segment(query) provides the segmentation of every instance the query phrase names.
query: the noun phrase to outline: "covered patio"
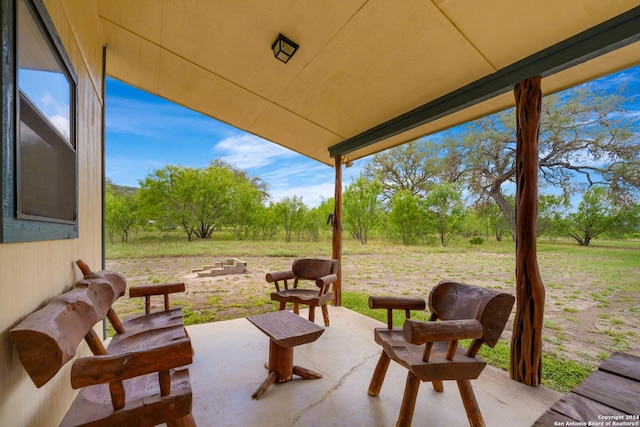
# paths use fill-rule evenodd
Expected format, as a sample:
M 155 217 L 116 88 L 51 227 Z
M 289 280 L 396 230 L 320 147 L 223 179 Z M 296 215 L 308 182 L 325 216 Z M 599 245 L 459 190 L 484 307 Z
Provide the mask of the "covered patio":
M 257 401 L 250 397 L 266 375 L 265 363 L 268 355 L 269 339 L 260 331 L 244 318 L 198 325 L 187 327 L 196 353 L 189 369 L 193 391 L 193 414 L 199 427 L 215 426 L 386 426 L 395 425 L 402 399 L 407 371 L 395 363 L 391 363 L 380 396 L 372 397 L 367 394 L 367 388 L 382 348 L 373 341 L 373 328 L 385 326 L 377 321 L 345 308 L 332 306 L 330 310 L 331 324 L 317 341 L 296 347 L 293 362 L 323 374 L 321 379 L 303 380 L 296 377 L 290 382 L 274 385 Z M 531 387 L 511 380 L 508 373 L 488 365 L 478 379 L 471 382 L 487 426 L 529 426 L 562 395 L 558 392 L 542 387 Z M 468 421 L 455 382 L 445 382 L 445 393 L 436 393 L 428 382 L 422 384 L 418 395 L 413 425 L 452 426 L 468 426 Z M 306 317 L 306 310 L 301 310 L 301 316 Z M 316 323 L 321 325 L 322 317 Z
M 472 3 L 453 0 L 405 1 L 400 8 L 395 3 L 357 0 L 330 3 L 286 2 L 244 4 L 217 2 L 188 4 L 142 2 L 131 5 L 123 0 L 98 1 L 99 14 L 106 41 L 104 52 L 104 73 L 268 140 L 335 168 L 332 259 L 342 259 L 342 168 L 359 159 L 516 105 L 517 148 L 515 173 L 516 309 L 511 354 L 511 378 L 536 387 L 541 381 L 541 335 L 546 293 L 538 270 L 536 244 L 539 138 L 542 97 L 637 64 L 640 59 L 640 8 L 637 1 L 603 2 L 596 1 L 540 2 L 489 1 Z M 335 305 L 341 306 L 341 272 L 337 274 Z
M 0 351 L 0 425 L 46 426 L 59 423 L 76 395 L 68 383 L 70 364 L 43 389 L 36 389 L 20 363 L 8 330 L 50 300 L 71 287 L 79 278 L 73 262 L 81 258 L 95 266 L 104 261 L 104 188 L 106 75 L 180 104 L 335 168 L 335 202 L 333 258 L 341 259 L 341 229 L 342 167 L 353 161 L 509 107 L 518 106 L 517 243 L 517 309 L 514 324 L 511 374 L 488 368 L 474 385 L 487 425 L 530 425 L 559 396 L 539 386 L 541 367 L 541 335 L 545 292 L 537 267 L 535 236 L 537 196 L 538 129 L 541 97 L 640 63 L 640 2 L 636 0 L 511 1 L 409 0 L 401 2 L 365 0 L 302 1 L 26 0 L 19 3 L 38 11 L 32 20 L 45 31 L 33 40 L 23 33 L 23 46 L 43 46 L 73 71 L 65 85 L 71 102 L 67 107 L 77 141 L 70 156 L 77 169 L 75 183 L 56 185 L 72 196 L 69 224 L 18 217 L 15 154 L 21 143 L 17 136 L 20 51 L 16 47 L 16 1 L 2 1 L 3 61 L 2 233 L 0 281 L 2 296 Z M 394 425 L 407 373 L 392 364 L 380 397 L 368 397 L 367 386 L 380 350 L 373 340 L 375 322 L 340 307 L 340 286 L 335 307 L 331 307 L 332 324 L 317 341 L 297 348 L 295 357 L 303 364 L 324 374 L 324 378 L 272 386 L 260 400 L 251 400 L 251 394 L 264 378 L 269 340 L 245 319 L 189 327 L 196 353 L 191 371 L 197 425 Z M 416 425 L 467 425 L 456 389 L 438 395 L 424 385 L 417 399 Z M 271 47 L 280 33 L 299 45 L 299 52 L 286 64 L 275 58 Z M 77 356 L 90 353 L 84 345 Z

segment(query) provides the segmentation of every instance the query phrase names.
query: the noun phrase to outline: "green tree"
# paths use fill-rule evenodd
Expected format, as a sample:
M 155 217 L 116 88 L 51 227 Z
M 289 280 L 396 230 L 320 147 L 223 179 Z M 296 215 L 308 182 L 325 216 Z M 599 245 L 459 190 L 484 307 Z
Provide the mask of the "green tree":
M 232 180 L 233 184 L 228 189 L 230 200 L 230 205 L 229 214 L 225 219 L 225 223 L 233 228 L 236 239 L 244 239 L 248 238 L 251 230 L 258 219 L 263 207 L 264 193 L 252 183 L 243 176 L 236 174 Z
M 426 215 L 422 208 L 419 200 L 408 190 L 401 190 L 392 197 L 390 205 L 391 210 L 388 215 L 388 220 L 393 235 L 399 236 L 403 244 L 408 245 L 416 244 L 425 232 L 424 228 Z
M 540 195 L 538 199 L 538 213 L 537 232 L 538 236 L 545 235 L 553 238 L 559 236 L 561 233 L 561 227 L 562 221 L 570 207 L 570 203 L 569 198 L 562 194 L 558 195 Z
M 629 203 L 624 205 L 624 207 L 618 210 L 615 217 L 614 226 L 609 229 L 606 234 L 609 237 L 613 239 L 622 239 L 632 237 L 638 237 L 640 234 L 640 204 Z M 618 200 L 614 198 L 614 202 Z
M 640 222 L 640 210 L 637 204 L 618 206 L 615 202 L 615 197 L 603 187 L 597 186 L 590 189 L 584 194 L 576 212 L 568 215 L 564 225 L 564 231 L 566 235 L 574 239 L 582 246 L 588 246 L 593 239 L 603 235 L 614 235 L 619 236 L 636 231 Z
M 543 99 L 543 114 L 540 132 L 539 156 L 540 186 L 551 185 L 562 188 L 567 196 L 580 189 L 577 182 L 587 182 L 589 186 L 599 184 L 611 187 L 619 199 L 632 200 L 640 188 L 640 145 L 634 137 L 632 121 L 623 114 L 624 95 L 620 93 L 611 94 L 579 88 L 548 96 Z M 444 143 L 447 151 L 445 164 L 455 170 L 446 172 L 448 176 L 457 176 L 476 197 L 483 199 L 489 198 L 496 203 L 515 231 L 515 221 L 513 205 L 508 202 L 505 184 L 514 182 L 516 142 L 514 111 L 510 109 L 478 120 L 449 134 Z
M 426 197 L 425 202 L 426 209 L 431 215 L 433 219 L 433 223 L 438 234 L 442 246 L 446 246 L 455 231 L 459 231 L 464 214 L 464 205 L 462 201 L 462 196 L 459 190 L 451 183 L 442 183 L 434 186 Z
M 140 194 L 141 202 L 149 218 L 158 220 L 165 224 L 180 224 L 186 232 L 189 242 L 195 237 L 202 238 L 210 238 L 216 227 L 234 224 L 233 211 L 243 205 L 238 200 L 251 186 L 244 185 L 234 172 L 224 167 L 211 166 L 203 169 L 170 165 L 152 172 L 141 183 Z
M 359 240 L 362 245 L 366 245 L 369 234 L 377 222 L 382 211 L 382 206 L 379 199 L 382 187 L 381 183 L 376 180 L 369 180 L 364 175 L 360 175 L 355 182 L 350 185 L 345 189 L 343 197 L 343 225 L 351 234 L 354 238 Z
M 128 242 L 130 232 L 140 224 L 137 197 L 135 193 L 129 193 L 121 191 L 117 191 L 114 186 L 110 184 L 105 184 L 105 227 L 110 243 L 114 243 L 114 237 L 118 235 L 123 243 Z
M 227 169 L 234 173 L 239 179 L 239 181 L 248 183 L 262 194 L 262 200 L 267 200 L 271 197 L 268 191 L 268 184 L 262 180 L 259 176 L 253 176 L 249 175 L 246 171 L 238 168 L 230 163 L 218 158 L 217 158 L 210 161 L 209 165 L 210 167 Z
M 270 240 L 274 239 L 277 234 L 279 225 L 278 216 L 276 210 L 275 204 L 271 203 L 267 206 L 260 206 L 255 213 L 252 226 L 253 234 L 253 239 Z
M 292 234 L 295 232 L 299 234 L 303 227 L 304 222 L 304 218 L 307 208 L 303 202 L 301 197 L 295 196 L 291 197 L 285 197 L 275 205 L 276 213 L 280 224 L 284 227 L 285 233 L 285 238 L 286 242 L 290 242 L 292 238 Z
M 325 224 L 327 215 L 322 207 L 314 207 L 306 211 L 302 223 L 302 228 L 305 235 L 308 241 L 318 242 L 320 239 L 320 233 L 322 229 Z
M 475 203 L 475 208 L 479 216 L 483 219 L 485 224 L 486 236 L 492 234 L 498 242 L 502 241 L 505 234 L 509 234 L 512 230 L 509 222 L 500 208 L 493 200 L 481 199 Z M 506 199 L 507 203 L 513 204 L 514 200 L 512 196 L 507 196 Z
M 488 229 L 486 226 L 484 218 L 482 218 L 476 210 L 472 208 L 468 208 L 464 210 L 464 215 L 461 222 L 461 229 L 462 235 L 466 238 L 474 236 L 483 236 L 485 239 L 488 238 Z
M 374 155 L 371 161 L 364 166 L 363 174 L 366 178 L 380 182 L 382 186 L 382 196 L 384 202 L 389 203 L 394 195 L 403 190 L 408 191 L 413 197 L 423 198 L 429 190 L 430 186 L 441 178 L 444 160 L 440 153 L 441 149 L 438 144 L 427 140 L 417 140 L 385 151 Z M 453 168 L 446 168 L 447 171 Z

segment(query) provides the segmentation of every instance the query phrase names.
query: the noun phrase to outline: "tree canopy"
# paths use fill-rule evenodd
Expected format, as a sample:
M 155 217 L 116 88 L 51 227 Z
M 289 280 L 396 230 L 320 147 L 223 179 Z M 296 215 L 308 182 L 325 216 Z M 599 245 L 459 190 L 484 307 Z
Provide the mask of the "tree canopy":
M 427 140 L 418 142 L 408 143 L 374 155 L 372 161 L 364 165 L 363 174 L 370 180 L 379 181 L 382 185 L 382 198 L 388 204 L 395 194 L 407 190 L 412 196 L 425 197 L 431 185 L 437 182 L 445 169 L 443 165 L 445 159 L 442 158 L 439 145 Z
M 564 220 L 560 222 L 562 233 L 574 239 L 582 246 L 588 246 L 593 239 L 602 235 L 608 235 L 612 237 L 618 237 L 637 230 L 640 225 L 640 206 L 636 204 L 631 204 L 620 206 L 616 204 L 612 193 L 600 185 L 589 189 L 584 196 L 575 213 L 569 213 Z
M 345 189 L 343 200 L 343 227 L 364 245 L 371 236 L 386 235 L 413 245 L 437 237 L 444 246 L 456 233 L 466 237 L 493 235 L 497 241 L 515 230 L 514 212 L 516 132 L 513 110 L 506 110 L 453 129 L 444 133 L 400 146 L 375 155 L 364 167 L 361 176 Z M 584 246 L 598 236 L 620 237 L 638 232 L 638 196 L 640 192 L 640 143 L 633 131 L 633 121 L 623 114 L 624 94 L 597 92 L 586 87 L 544 97 L 538 160 L 541 193 L 538 199 L 538 236 L 569 236 Z M 131 230 L 150 221 L 163 227 L 184 229 L 189 239 L 211 237 L 214 230 L 228 230 L 238 239 L 273 239 L 282 229 L 286 240 L 319 239 L 329 213 L 334 212 L 332 199 L 315 208 L 307 207 L 300 196 L 290 196 L 269 204 L 268 186 L 263 180 L 220 159 L 213 159 L 206 168 L 169 166 L 153 171 L 141 182 L 138 193 L 114 191 L 115 184 L 106 182 L 106 225 L 111 241 L 116 234 L 125 242 Z M 585 195 L 575 212 L 568 202 L 579 192 Z M 544 190 L 551 187 L 561 190 L 546 194 Z
M 632 200 L 640 189 L 637 170 L 640 166 L 640 146 L 632 130 L 632 122 L 622 114 L 624 98 L 619 92 L 613 94 L 581 88 L 543 98 L 543 114 L 540 132 L 539 153 L 540 186 L 560 187 L 567 196 L 597 184 L 609 186 L 619 200 Z M 506 201 L 505 184 L 514 182 L 516 141 L 514 110 L 511 109 L 476 121 L 465 127 L 460 135 L 450 135 L 444 142 L 448 167 L 454 167 L 459 174 L 459 179 L 473 195 L 493 199 L 515 230 L 514 208 Z M 446 176 L 455 176 L 454 172 L 446 171 Z
M 113 185 L 109 180 L 105 185 L 105 227 L 110 242 L 113 243 L 115 236 L 119 236 L 123 244 L 128 241 L 130 232 L 138 226 L 141 221 L 138 210 L 138 201 L 137 194 L 129 189 Z
M 210 166 L 204 169 L 170 165 L 151 173 L 141 182 L 140 193 L 140 202 L 147 217 L 167 225 L 181 225 L 187 233 L 188 239 L 199 238 L 209 238 L 216 227 L 237 225 L 247 221 L 246 215 L 250 215 L 254 208 L 261 205 L 264 194 L 243 176 L 223 166 Z
M 560 188 L 566 196 L 584 191 L 595 185 L 607 186 L 617 203 L 629 203 L 637 198 L 640 191 L 640 145 L 633 131 L 633 123 L 624 113 L 624 94 L 590 90 L 586 88 L 579 88 L 548 96 L 543 99 L 543 115 L 540 132 L 540 150 L 539 163 L 541 188 L 548 186 Z M 437 136 L 413 142 L 376 155 L 364 169 L 368 176 L 378 177 L 383 184 L 385 198 L 391 200 L 393 195 L 405 190 L 414 196 L 424 198 L 434 184 L 441 182 L 455 182 L 478 201 L 492 200 L 515 230 L 514 207 L 508 200 L 514 189 L 516 140 L 514 110 L 510 109 L 475 121 Z
M 370 180 L 361 174 L 357 180 L 345 189 L 343 197 L 343 210 L 344 214 L 343 223 L 344 227 L 351 233 L 353 237 L 359 240 L 362 245 L 366 244 L 369 234 L 380 218 L 382 211 L 382 207 L 379 198 L 381 192 L 382 186 L 380 182 L 376 180 Z

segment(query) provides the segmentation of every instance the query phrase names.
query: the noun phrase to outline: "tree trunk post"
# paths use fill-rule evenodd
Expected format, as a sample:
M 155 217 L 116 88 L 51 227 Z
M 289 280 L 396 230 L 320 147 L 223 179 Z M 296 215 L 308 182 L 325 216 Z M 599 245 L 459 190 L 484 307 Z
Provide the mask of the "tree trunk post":
M 536 249 L 536 239 L 539 139 L 542 94 L 540 77 L 534 77 L 522 81 L 517 84 L 514 91 L 516 100 L 516 128 L 517 136 L 516 161 L 516 310 L 511 345 L 511 359 L 510 374 L 512 379 L 534 387 L 540 385 L 542 366 L 542 334 L 545 292 L 538 268 Z
M 339 260 L 339 265 L 336 282 L 334 284 L 334 295 L 333 305 L 338 306 L 342 306 L 341 280 L 342 274 L 342 228 L 341 224 L 342 210 L 342 155 L 336 155 L 335 160 L 335 189 L 334 198 L 335 206 L 332 224 L 332 258 Z

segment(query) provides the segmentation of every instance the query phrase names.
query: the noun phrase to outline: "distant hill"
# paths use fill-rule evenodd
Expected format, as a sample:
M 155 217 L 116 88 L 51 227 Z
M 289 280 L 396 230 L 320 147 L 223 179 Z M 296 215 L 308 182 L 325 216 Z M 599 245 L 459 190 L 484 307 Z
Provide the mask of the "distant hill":
M 122 194 L 127 194 L 132 195 L 136 194 L 139 189 L 139 188 L 136 187 L 122 186 L 111 183 L 112 184 L 110 184 L 113 189 L 115 193 Z

